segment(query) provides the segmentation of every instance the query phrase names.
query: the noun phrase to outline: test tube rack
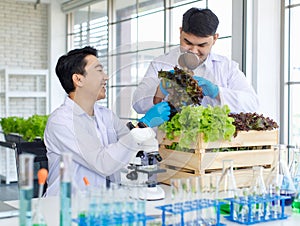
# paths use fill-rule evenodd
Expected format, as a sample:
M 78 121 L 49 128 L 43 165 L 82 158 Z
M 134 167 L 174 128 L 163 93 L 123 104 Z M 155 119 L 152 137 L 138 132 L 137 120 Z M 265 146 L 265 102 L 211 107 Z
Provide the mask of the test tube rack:
M 171 204 L 167 204 L 162 206 L 157 206 L 156 208 L 160 209 L 162 212 L 162 226 L 166 226 L 171 225 L 167 223 L 167 215 L 176 216 L 174 215 L 179 215 L 180 217 L 180 225 L 183 226 L 188 224 L 189 225 L 197 225 L 192 223 L 190 219 L 185 219 L 185 213 L 192 212 L 197 212 L 197 211 L 206 209 L 210 208 L 214 208 L 215 216 L 215 220 L 214 224 L 210 224 L 210 225 L 221 226 L 225 226 L 225 224 L 220 223 L 220 207 L 223 203 L 217 200 L 205 199 L 200 199 L 196 200 L 188 201 L 184 202 L 180 202 Z
M 150 216 L 146 216 L 145 213 L 138 213 L 132 210 L 126 209 L 123 203 L 111 203 L 109 204 L 104 204 L 100 207 L 93 204 L 90 205 L 90 209 L 94 210 L 87 213 L 82 213 L 78 215 L 77 219 L 73 219 L 73 222 L 77 223 L 78 226 L 85 226 L 92 225 L 103 226 L 112 225 L 110 226 L 129 225 L 139 223 L 136 225 L 141 225 L 146 226 L 147 221 L 155 219 Z M 111 210 L 114 208 L 118 208 L 118 211 Z M 120 204 L 122 206 L 120 210 Z
M 285 200 L 292 198 L 289 196 L 285 196 L 279 195 L 270 194 L 262 196 L 255 196 L 232 198 L 227 199 L 230 203 L 230 215 L 224 217 L 233 222 L 246 225 L 250 225 L 265 222 L 279 220 L 287 219 L 289 217 L 285 213 Z M 243 208 L 247 210 L 243 212 L 243 217 L 239 214 L 243 209 Z M 262 208 L 260 214 L 257 214 L 258 208 Z

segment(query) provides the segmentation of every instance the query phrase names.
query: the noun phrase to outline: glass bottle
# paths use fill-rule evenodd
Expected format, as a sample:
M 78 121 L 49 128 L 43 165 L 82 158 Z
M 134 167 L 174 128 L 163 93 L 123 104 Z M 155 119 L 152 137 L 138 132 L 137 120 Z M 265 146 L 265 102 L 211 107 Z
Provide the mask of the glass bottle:
M 31 226 L 32 224 L 32 203 L 31 205 L 33 194 L 33 164 L 34 156 L 33 154 L 29 154 L 25 153 L 27 154 L 20 154 L 19 157 L 19 190 L 20 202 L 19 225 L 22 226 Z
M 289 170 L 287 162 L 287 149 L 286 145 L 280 144 L 275 146 L 274 145 L 274 149 L 275 153 L 278 157 L 269 174 L 267 180 L 267 186 L 273 188 L 274 192 L 278 190 L 280 191 L 280 195 L 290 196 L 291 198 L 285 200 L 285 205 L 287 206 L 291 205 L 296 194 L 296 189 Z
M 70 226 L 72 223 L 71 198 L 71 182 L 72 178 L 71 174 L 72 170 L 71 168 L 72 164 L 72 154 L 70 153 L 62 153 L 61 159 L 60 162 L 60 182 L 61 180 L 60 187 L 60 226 Z
M 300 148 L 297 146 L 295 146 L 293 150 L 293 155 L 292 160 L 290 166 L 290 170 L 291 174 L 296 190 L 296 195 L 293 201 L 292 206 L 294 212 L 296 212 L 300 213 Z

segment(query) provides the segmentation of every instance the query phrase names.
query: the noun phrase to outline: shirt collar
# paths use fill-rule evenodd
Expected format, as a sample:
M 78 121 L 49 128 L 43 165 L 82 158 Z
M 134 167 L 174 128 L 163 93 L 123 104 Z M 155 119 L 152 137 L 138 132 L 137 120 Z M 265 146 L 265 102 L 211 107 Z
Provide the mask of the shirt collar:
M 73 109 L 73 114 L 78 115 L 87 115 L 87 113 L 76 103 L 70 98 L 67 96 L 65 100 L 65 105 Z
M 211 52 L 211 54 L 210 52 L 207 58 L 203 63 L 203 65 L 207 67 L 208 68 L 214 67 L 213 66 L 213 62 L 220 61 L 221 61 L 221 60 L 218 55 L 215 54 Z

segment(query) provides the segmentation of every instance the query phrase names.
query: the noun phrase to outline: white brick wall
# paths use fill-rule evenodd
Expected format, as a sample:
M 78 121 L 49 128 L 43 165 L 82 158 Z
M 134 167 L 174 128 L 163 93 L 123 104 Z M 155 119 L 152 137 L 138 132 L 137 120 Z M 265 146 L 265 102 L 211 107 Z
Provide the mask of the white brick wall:
M 22 2 L 14 0 L 0 0 L 0 67 L 3 66 L 32 69 L 47 69 L 48 61 L 47 57 L 48 55 L 48 4 L 38 4 L 36 11 L 34 8 L 34 3 Z
M 39 4 L 35 10 L 34 2 L 25 2 L 14 0 L 0 0 L 0 67 L 22 69 L 48 69 L 48 4 Z M 3 105 L 4 101 L 4 97 L 0 95 L 0 117 L 5 116 L 14 115 L 29 116 L 33 114 L 42 114 L 46 111 L 41 109 L 45 109 L 46 105 L 46 101 L 35 101 L 31 99 L 27 99 L 17 98 L 11 101 L 9 115 L 4 115 L 5 110 Z M 46 84 L 45 78 L 37 80 L 38 76 L 12 76 L 10 78 L 10 84 L 9 91 L 46 91 L 45 83 Z M 0 92 L 4 91 L 3 77 L 1 77 Z M 36 106 L 41 104 L 41 106 Z
M 14 0 L 0 0 L 0 67 L 23 69 L 48 69 L 48 4 L 39 4 L 34 10 L 34 3 L 22 2 Z M 46 103 L 45 98 L 10 98 L 10 108 L 9 115 L 21 116 L 25 117 L 34 114 L 46 114 Z M 45 78 L 37 80 L 37 76 L 12 76 L 10 83 L 10 91 L 46 91 Z M 8 177 L 6 182 L 16 181 L 16 169 L 14 153 L 10 148 L 8 152 L 6 148 L 0 147 L 0 176 L 6 176 Z M 5 105 L 4 96 L 1 94 L 4 90 L 4 77 L 0 76 L 0 117 L 5 116 Z M 41 85 L 36 86 L 37 82 Z

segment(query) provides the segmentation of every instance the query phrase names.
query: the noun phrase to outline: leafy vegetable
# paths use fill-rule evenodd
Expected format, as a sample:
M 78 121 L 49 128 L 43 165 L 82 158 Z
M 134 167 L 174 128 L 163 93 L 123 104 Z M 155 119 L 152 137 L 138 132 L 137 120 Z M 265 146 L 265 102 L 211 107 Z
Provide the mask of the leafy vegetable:
M 236 132 L 239 131 L 259 130 L 271 130 L 279 127 L 277 123 L 268 117 L 264 117 L 263 114 L 251 113 L 246 113 L 240 112 L 242 113 L 232 113 L 228 115 L 233 118 L 234 118 L 234 124 L 236 128 Z
M 191 105 L 200 105 L 202 101 L 203 97 L 202 88 L 198 84 L 198 83 L 190 73 L 177 67 L 174 67 L 174 72 L 166 71 L 162 71 L 162 70 L 158 72 L 158 78 L 162 78 L 162 82 L 163 86 L 167 89 L 169 94 L 168 100 L 179 112 L 182 106 Z
M 208 107 L 198 106 L 183 106 L 181 112 L 176 114 L 169 122 L 166 122 L 159 128 L 166 132 L 167 138 L 172 140 L 176 136 L 180 136 L 179 147 L 184 148 L 190 148 L 192 143 L 196 142 L 200 132 L 204 134 L 203 138 L 205 142 L 211 142 L 219 140 L 219 139 L 230 140 L 233 135 L 235 131 L 235 127 L 233 124 L 234 119 L 228 116 L 230 111 L 229 107 L 226 105 L 222 107 L 218 106 L 213 107 L 209 106 Z
M 48 118 L 48 115 L 33 115 L 27 119 L 25 119 L 22 117 L 18 117 L 14 116 L 3 118 L 0 119 L 0 123 L 4 134 L 15 133 L 17 133 L 22 136 L 23 139 L 30 142 L 37 138 L 39 138 L 43 139 L 44 132 Z
M 0 119 L 0 123 L 2 130 L 4 134 L 13 133 L 19 133 L 20 135 L 22 128 L 22 124 L 24 123 L 25 119 L 22 117 L 12 116 L 4 118 L 2 118 Z

